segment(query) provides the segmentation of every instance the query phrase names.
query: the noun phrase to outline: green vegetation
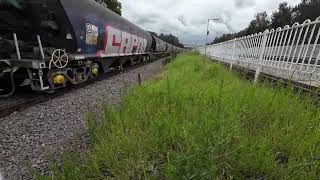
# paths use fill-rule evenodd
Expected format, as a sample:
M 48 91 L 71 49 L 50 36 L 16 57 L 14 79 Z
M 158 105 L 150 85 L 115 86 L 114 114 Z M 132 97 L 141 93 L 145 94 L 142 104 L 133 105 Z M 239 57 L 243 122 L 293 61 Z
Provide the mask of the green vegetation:
M 195 54 L 183 54 L 165 68 L 164 72 L 154 80 L 145 83 L 141 86 L 130 89 L 123 99 L 122 104 L 117 107 L 105 107 L 104 118 L 100 119 L 91 118 L 88 122 L 89 128 L 90 146 L 87 152 L 79 155 L 66 156 L 61 168 L 52 168 L 55 177 L 59 179 L 105 179 L 109 178 L 122 179 L 241 179 L 249 178 L 294 179 L 317 179 L 320 175 L 320 109 L 314 105 L 314 98 L 296 95 L 291 89 L 277 88 L 272 88 L 264 84 L 255 85 L 245 80 L 240 79 L 221 65 L 210 62 Z
M 121 16 L 122 14 L 122 6 L 121 2 L 120 2 L 117 0 L 94 0 L 97 2 L 106 6 L 107 6 L 107 8 L 111 10 L 117 14 Z

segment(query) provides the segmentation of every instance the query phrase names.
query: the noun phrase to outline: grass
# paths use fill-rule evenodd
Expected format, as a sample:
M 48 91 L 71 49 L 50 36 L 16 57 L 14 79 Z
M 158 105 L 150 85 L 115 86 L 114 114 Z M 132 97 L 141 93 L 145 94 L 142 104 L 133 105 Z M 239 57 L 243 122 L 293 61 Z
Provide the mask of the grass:
M 141 86 L 130 89 L 118 107 L 105 107 L 103 119 L 88 118 L 88 132 L 90 139 L 89 150 L 85 153 L 65 154 L 61 166 L 50 166 L 55 179 L 245 179 L 249 178 L 292 179 L 320 179 L 320 109 L 314 105 L 315 99 L 311 96 L 302 96 L 295 94 L 293 90 L 279 87 L 271 87 L 266 84 L 255 85 L 245 80 L 240 79 L 221 65 L 210 62 L 195 54 L 182 54 L 166 67 L 164 71 L 154 80 L 145 83 Z M 52 179 L 49 177 L 37 177 L 41 179 Z

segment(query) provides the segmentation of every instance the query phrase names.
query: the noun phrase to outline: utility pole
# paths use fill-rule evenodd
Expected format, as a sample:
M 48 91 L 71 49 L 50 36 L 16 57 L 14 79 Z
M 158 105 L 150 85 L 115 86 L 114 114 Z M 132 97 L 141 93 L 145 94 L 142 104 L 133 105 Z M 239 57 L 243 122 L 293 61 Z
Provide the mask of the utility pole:
M 207 54 L 207 50 L 208 36 L 210 32 L 209 31 L 209 25 L 210 21 L 218 21 L 221 19 L 215 18 L 211 19 L 208 19 L 207 24 L 206 38 L 205 45 L 205 57 Z

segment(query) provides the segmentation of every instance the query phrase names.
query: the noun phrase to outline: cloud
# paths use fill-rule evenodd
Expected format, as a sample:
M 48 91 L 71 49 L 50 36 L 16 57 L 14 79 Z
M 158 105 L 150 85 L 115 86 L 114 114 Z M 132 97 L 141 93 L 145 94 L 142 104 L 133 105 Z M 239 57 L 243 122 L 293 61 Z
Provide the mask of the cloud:
M 210 22 L 209 30 L 210 29 L 209 41 L 212 41 L 215 37 L 223 34 L 224 33 L 238 32 L 246 27 L 252 19 L 256 13 L 263 11 L 267 11 L 269 14 L 274 11 L 283 0 L 151 0 L 120 0 L 123 7 L 123 17 L 138 25 L 145 30 L 150 30 L 159 33 L 170 33 L 178 36 L 181 42 L 188 44 L 202 44 L 205 42 L 205 38 L 208 18 L 218 18 L 222 20 L 219 22 Z M 290 0 L 289 4 L 297 4 L 301 0 Z
M 255 5 L 255 1 L 253 0 L 235 0 L 235 6 L 241 8 Z
M 158 20 L 148 17 L 139 17 L 136 19 L 136 23 L 139 24 L 143 25 L 147 24 L 156 23 L 157 21 Z
M 183 15 L 182 15 L 178 17 L 178 19 L 181 23 L 182 24 L 185 26 L 187 26 L 186 20 Z

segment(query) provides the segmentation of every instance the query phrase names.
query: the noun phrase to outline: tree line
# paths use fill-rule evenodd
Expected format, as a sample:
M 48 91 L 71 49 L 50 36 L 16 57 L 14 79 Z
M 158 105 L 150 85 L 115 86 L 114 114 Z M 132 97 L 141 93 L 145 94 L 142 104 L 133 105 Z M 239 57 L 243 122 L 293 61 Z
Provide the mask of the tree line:
M 286 25 L 291 25 L 296 22 L 301 24 L 307 19 L 314 20 L 320 16 L 320 0 L 302 0 L 299 4 L 295 6 L 291 6 L 286 2 L 284 2 L 279 5 L 277 10 L 273 12 L 270 17 L 265 11 L 256 14 L 254 18 L 250 23 L 247 28 L 244 29 L 239 32 L 235 33 L 228 33 L 214 39 L 214 41 L 208 44 L 214 44 L 237 38 L 244 36 L 250 35 L 256 33 L 263 32 L 267 29 L 275 29 L 279 27 L 283 27 Z
M 184 48 L 184 45 L 181 43 L 180 42 L 178 38 L 178 37 L 175 36 L 171 34 L 167 34 L 161 33 L 159 36 L 157 33 L 150 31 L 148 32 L 150 33 L 154 36 L 155 36 L 164 41 L 171 44 L 172 45 L 179 47 Z

